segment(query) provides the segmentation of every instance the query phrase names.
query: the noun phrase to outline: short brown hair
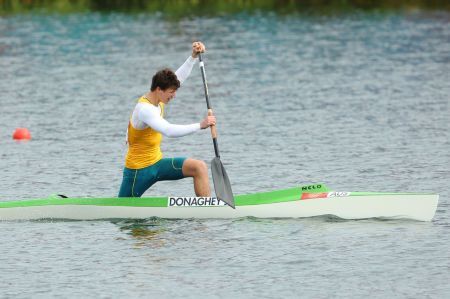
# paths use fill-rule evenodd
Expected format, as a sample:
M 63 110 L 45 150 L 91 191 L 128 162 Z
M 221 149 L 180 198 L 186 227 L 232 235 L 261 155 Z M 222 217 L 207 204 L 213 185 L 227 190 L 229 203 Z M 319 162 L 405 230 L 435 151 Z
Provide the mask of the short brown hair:
M 171 70 L 167 68 L 159 71 L 152 77 L 151 91 L 155 91 L 158 86 L 161 90 L 165 90 L 169 88 L 173 88 L 178 89 L 180 86 L 180 82 L 177 78 L 176 74 Z

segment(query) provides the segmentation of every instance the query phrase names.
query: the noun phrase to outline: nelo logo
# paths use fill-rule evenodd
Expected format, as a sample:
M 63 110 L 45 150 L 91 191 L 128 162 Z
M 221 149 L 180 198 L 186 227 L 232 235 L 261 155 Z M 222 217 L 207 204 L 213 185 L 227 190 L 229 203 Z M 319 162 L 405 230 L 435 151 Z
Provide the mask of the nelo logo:
M 304 186 L 302 187 L 302 191 L 306 191 L 317 190 L 322 188 L 322 185 L 320 184 L 316 185 L 314 185 Z

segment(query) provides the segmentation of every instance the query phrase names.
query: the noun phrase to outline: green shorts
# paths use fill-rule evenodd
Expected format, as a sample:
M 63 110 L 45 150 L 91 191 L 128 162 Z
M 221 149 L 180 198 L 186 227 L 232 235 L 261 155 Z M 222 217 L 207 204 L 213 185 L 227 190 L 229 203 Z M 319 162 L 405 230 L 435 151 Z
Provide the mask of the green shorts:
M 141 197 L 143 193 L 158 181 L 171 180 L 178 180 L 185 177 L 182 172 L 182 167 L 186 158 L 182 157 L 176 158 L 165 158 L 150 166 L 140 169 L 130 169 L 125 167 L 123 173 L 123 178 L 118 197 Z

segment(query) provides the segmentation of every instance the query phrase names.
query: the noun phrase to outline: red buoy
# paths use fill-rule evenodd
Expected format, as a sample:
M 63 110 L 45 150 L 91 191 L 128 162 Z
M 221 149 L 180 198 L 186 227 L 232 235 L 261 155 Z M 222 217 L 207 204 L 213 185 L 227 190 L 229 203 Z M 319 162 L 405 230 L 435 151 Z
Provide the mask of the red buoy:
M 13 139 L 16 140 L 31 140 L 31 135 L 28 129 L 26 128 L 18 128 L 14 131 L 13 135 Z

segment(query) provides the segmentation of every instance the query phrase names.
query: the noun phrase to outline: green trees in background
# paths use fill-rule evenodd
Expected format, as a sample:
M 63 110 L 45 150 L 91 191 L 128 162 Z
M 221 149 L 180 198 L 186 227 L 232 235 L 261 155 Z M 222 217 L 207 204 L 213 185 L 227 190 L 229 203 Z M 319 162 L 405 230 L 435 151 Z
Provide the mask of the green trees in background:
M 62 13 L 96 11 L 155 12 L 162 12 L 173 15 L 234 13 L 242 11 L 273 11 L 282 13 L 299 12 L 322 12 L 326 13 L 343 12 L 354 10 L 412 10 L 417 9 L 450 10 L 450 1 L 446 0 L 0 0 L 0 13 L 9 14 L 40 11 L 41 12 Z

